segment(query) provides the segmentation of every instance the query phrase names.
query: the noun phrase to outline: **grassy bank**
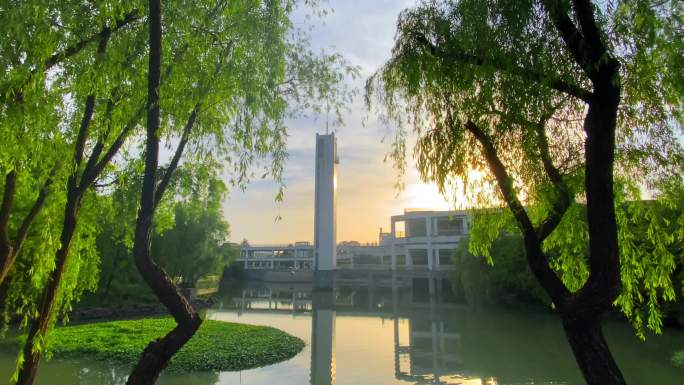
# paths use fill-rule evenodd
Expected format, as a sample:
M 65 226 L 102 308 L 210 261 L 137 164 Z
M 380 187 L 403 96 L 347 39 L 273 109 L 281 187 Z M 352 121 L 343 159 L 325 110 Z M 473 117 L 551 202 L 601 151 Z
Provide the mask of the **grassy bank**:
M 179 372 L 239 370 L 272 364 L 292 357 L 302 350 L 304 342 L 300 339 L 274 328 L 209 320 L 205 320 L 198 332 L 175 356 L 169 366 L 169 370 Z M 131 366 L 136 363 L 140 354 L 149 341 L 162 336 L 176 326 L 172 318 L 144 318 L 146 319 L 103 322 L 56 328 L 50 337 L 50 349 L 56 358 L 92 359 L 118 365 Z

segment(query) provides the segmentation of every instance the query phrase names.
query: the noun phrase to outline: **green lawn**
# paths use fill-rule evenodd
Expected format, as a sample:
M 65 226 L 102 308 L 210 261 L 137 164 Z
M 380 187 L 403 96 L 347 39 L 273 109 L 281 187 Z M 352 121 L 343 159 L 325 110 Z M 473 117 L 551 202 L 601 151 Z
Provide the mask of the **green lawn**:
M 196 334 L 173 358 L 168 369 L 177 372 L 241 370 L 271 364 L 291 358 L 303 349 L 305 343 L 300 339 L 274 328 L 209 320 L 205 320 Z M 144 318 L 146 319 L 103 322 L 56 328 L 50 335 L 49 348 L 56 358 L 92 359 L 109 363 L 131 366 L 137 362 L 138 357 L 148 342 L 165 334 L 175 326 L 175 321 L 171 318 Z

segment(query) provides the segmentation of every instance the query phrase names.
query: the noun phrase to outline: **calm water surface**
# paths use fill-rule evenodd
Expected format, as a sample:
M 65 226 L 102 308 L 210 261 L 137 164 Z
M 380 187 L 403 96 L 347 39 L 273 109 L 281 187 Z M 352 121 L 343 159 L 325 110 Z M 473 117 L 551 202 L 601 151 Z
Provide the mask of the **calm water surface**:
M 439 290 L 432 296 L 415 288 L 341 288 L 332 293 L 312 293 L 306 286 L 278 285 L 233 288 L 226 292 L 216 307 L 207 313 L 208 317 L 219 320 L 274 326 L 303 339 L 307 344 L 305 349 L 291 360 L 271 366 L 237 372 L 203 373 L 188 375 L 163 375 L 158 384 L 163 385 L 238 385 L 305 384 L 317 385 L 464 384 L 492 385 L 515 384 L 583 384 L 556 316 L 552 314 L 488 308 L 474 308 L 452 302 Z M 684 350 L 684 332 L 670 329 L 662 336 L 650 336 L 645 343 L 638 340 L 628 325 L 618 322 L 608 322 L 605 326 L 608 341 L 630 385 L 684 385 L 684 371 L 673 366 L 669 359 L 673 351 Z M 95 384 L 112 385 L 124 384 L 128 370 L 86 361 L 53 360 L 41 363 L 37 385 Z M 0 352 L 0 371 L 5 377 L 12 371 L 14 356 Z

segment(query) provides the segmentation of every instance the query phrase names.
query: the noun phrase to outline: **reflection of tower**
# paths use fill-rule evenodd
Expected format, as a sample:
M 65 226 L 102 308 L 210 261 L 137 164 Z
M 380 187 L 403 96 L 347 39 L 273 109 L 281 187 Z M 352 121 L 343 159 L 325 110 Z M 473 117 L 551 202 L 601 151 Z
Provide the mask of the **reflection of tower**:
M 315 186 L 315 225 L 314 244 L 315 282 L 317 288 L 331 288 L 333 284 L 334 270 L 336 266 L 336 166 L 339 162 L 337 155 L 336 139 L 334 133 L 323 135 L 316 134 L 316 163 Z
M 311 385 L 335 385 L 335 321 L 336 315 L 333 305 L 333 291 L 319 291 L 313 293 L 312 332 L 311 341 Z

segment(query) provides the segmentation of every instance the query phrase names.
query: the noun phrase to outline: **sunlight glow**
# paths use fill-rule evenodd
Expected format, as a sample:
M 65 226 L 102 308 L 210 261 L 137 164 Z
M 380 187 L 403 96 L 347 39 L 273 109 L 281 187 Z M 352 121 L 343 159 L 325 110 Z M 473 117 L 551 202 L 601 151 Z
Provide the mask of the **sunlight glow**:
M 405 203 L 403 207 L 413 209 L 440 210 L 449 210 L 452 205 L 440 194 L 436 185 L 434 184 L 427 184 L 422 182 L 418 182 L 407 187 L 406 191 L 403 194 Z
M 454 181 L 448 189 L 445 196 L 439 193 L 438 186 L 434 183 L 427 183 L 418 181 L 408 186 L 403 194 L 404 207 L 412 209 L 442 210 L 465 209 L 471 207 L 476 200 L 476 196 L 480 193 L 487 190 L 482 187 L 481 183 L 484 179 L 484 173 L 477 170 L 472 170 L 468 172 L 469 184 L 469 190 L 464 193 L 463 184 L 461 180 Z

